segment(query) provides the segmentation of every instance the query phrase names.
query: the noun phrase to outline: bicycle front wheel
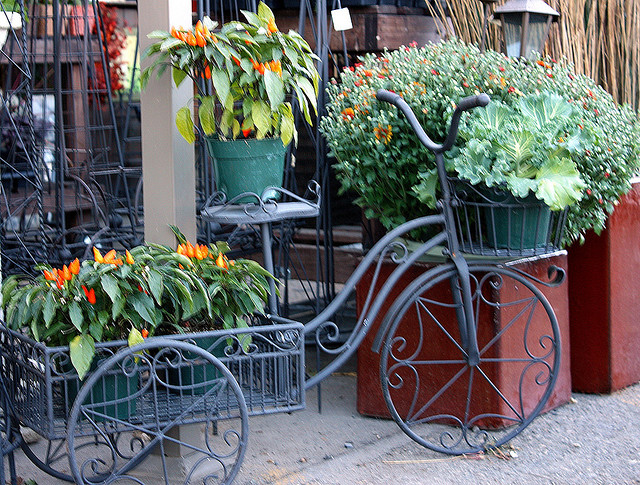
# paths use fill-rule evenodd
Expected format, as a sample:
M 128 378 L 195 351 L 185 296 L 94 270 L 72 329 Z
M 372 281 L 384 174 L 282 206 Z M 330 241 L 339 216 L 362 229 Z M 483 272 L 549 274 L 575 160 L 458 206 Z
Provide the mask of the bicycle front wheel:
M 399 298 L 398 311 L 391 317 L 381 354 L 381 382 L 384 397 L 391 415 L 405 433 L 419 444 L 436 451 L 451 454 L 473 453 L 501 446 L 518 434 L 543 410 L 551 394 L 559 371 L 560 359 L 560 336 L 556 317 L 546 298 L 533 283 L 520 274 L 506 268 L 488 265 L 473 267 L 470 275 L 473 316 L 480 358 L 476 365 L 469 364 L 468 347 L 457 319 L 462 315 L 459 279 L 455 267 L 431 277 L 427 275 L 410 286 Z

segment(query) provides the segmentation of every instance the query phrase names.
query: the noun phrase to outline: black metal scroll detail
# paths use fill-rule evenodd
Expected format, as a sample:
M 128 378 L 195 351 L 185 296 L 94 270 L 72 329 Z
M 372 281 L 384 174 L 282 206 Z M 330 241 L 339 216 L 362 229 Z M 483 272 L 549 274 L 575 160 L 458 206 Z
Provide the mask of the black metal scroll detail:
M 459 291 L 455 269 L 424 281 L 416 293 L 400 295 L 404 302 L 391 324 L 382 352 L 381 375 L 384 396 L 391 414 L 403 431 L 420 444 L 433 450 L 450 454 L 471 453 L 502 445 L 522 431 L 542 410 L 550 395 L 559 371 L 559 332 L 556 319 L 546 299 L 535 286 L 517 272 L 501 268 L 482 266 L 473 269 L 471 274 L 473 307 L 480 358 L 478 365 L 469 365 L 466 351 L 455 316 L 457 306 L 451 295 L 451 291 Z

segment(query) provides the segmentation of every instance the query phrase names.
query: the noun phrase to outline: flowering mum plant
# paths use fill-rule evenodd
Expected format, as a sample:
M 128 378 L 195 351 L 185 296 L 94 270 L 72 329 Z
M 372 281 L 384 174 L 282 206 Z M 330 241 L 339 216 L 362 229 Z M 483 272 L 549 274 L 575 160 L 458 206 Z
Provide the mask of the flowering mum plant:
M 33 278 L 16 275 L 8 277 L 2 284 L 3 306 L 8 326 L 16 330 L 24 330 L 36 340 L 52 346 L 69 346 L 71 361 L 81 380 L 90 369 L 95 353 L 95 342 L 125 339 L 133 346 L 147 337 L 171 329 L 186 330 L 183 324 L 196 315 L 213 330 L 221 320 L 224 327 L 245 326 L 248 314 L 262 311 L 267 295 L 269 273 L 256 263 L 239 260 L 234 263 L 227 259 L 222 246 L 194 246 L 187 242 L 175 251 L 167 247 L 158 245 L 142 245 L 120 254 L 112 250 L 103 255 L 94 247 L 94 259 L 81 262 L 77 259 L 59 269 L 43 264 L 35 267 L 42 273 Z M 250 296 L 237 296 L 244 289 Z
M 523 98 L 542 95 L 557 96 L 574 108 L 557 126 L 563 130 L 553 144 L 567 149 L 583 184 L 579 190 L 582 198 L 570 208 L 565 234 L 567 242 L 580 238 L 589 229 L 601 231 L 621 195 L 630 190 L 630 180 L 638 168 L 640 157 L 638 145 L 640 130 L 637 113 L 628 107 L 617 105 L 609 94 L 588 77 L 576 74 L 567 62 L 544 58 L 528 61 L 508 57 L 493 51 L 480 52 L 478 48 L 455 39 L 419 48 L 414 44 L 377 56 L 368 54 L 357 64 L 341 73 L 340 80 L 333 80 L 328 89 L 327 115 L 321 122 L 321 128 L 327 138 L 331 152 L 339 161 L 335 166 L 343 191 L 352 189 L 357 195 L 356 203 L 364 207 L 367 218 L 378 218 L 385 227 L 391 228 L 411 218 L 429 213 L 436 185 L 427 183 L 435 165 L 434 157 L 420 144 L 402 115 L 391 105 L 376 101 L 375 94 L 378 89 L 388 89 L 400 94 L 413 109 L 422 125 L 433 140 L 443 140 L 456 103 L 463 97 L 484 92 L 496 103 L 515 113 L 520 112 Z M 479 120 L 482 109 L 477 109 L 463 117 L 457 151 L 452 151 L 448 169 L 459 176 L 452 161 L 466 153 L 459 151 L 468 140 L 481 138 Z M 506 146 L 513 135 L 507 129 L 491 131 L 491 145 Z M 537 145 L 548 126 L 543 130 L 533 127 Z M 554 150 L 547 140 L 542 150 Z M 573 143 L 573 136 L 580 133 L 579 143 Z M 492 146 L 494 162 L 500 157 Z
M 153 63 L 142 72 L 141 83 L 144 88 L 153 72 L 162 75 L 169 66 L 177 86 L 189 77 L 199 89 L 196 98 L 199 102 L 197 113 L 200 126 L 205 135 L 215 135 L 221 139 L 251 138 L 280 137 L 285 145 L 297 137 L 292 106 L 287 96 L 295 94 L 305 119 L 310 125 L 312 112 L 316 114 L 319 76 L 314 63 L 317 59 L 304 39 L 296 31 L 279 32 L 272 10 L 260 1 L 257 13 L 242 11 L 247 22 L 231 21 L 217 30 L 217 23 L 206 17 L 192 27 L 172 27 L 170 31 L 154 31 L 147 36 L 156 40 L 144 53 L 143 57 L 154 57 Z M 176 115 L 176 124 L 183 137 L 192 144 L 195 139 L 193 118 L 188 107 L 182 107 Z

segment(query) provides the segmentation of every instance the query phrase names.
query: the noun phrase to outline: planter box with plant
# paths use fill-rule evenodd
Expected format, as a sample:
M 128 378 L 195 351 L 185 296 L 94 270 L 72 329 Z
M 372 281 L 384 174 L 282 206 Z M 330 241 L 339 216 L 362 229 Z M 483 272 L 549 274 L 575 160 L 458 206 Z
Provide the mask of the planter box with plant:
M 126 339 L 133 345 L 150 336 L 248 327 L 249 315 L 263 312 L 271 275 L 256 262 L 242 259 L 230 260 L 225 256 L 228 246 L 222 242 L 214 246 L 195 245 L 183 240 L 175 251 L 161 245 L 145 245 L 136 247 L 122 255 L 112 250 L 103 255 L 94 247 L 94 259 L 80 263 L 77 259 L 60 269 L 39 264 L 40 275 L 33 278 L 14 275 L 4 280 L 2 290 L 5 315 L 8 328 L 25 332 L 31 338 L 52 347 L 68 346 L 70 361 L 81 381 L 94 365 L 96 343 Z
M 367 218 L 379 219 L 384 227 L 390 228 L 418 215 L 428 214 L 435 201 L 434 159 L 413 135 L 405 119 L 386 103 L 377 103 L 374 98 L 376 90 L 384 88 L 396 92 L 410 105 L 431 137 L 440 141 L 458 99 L 480 92 L 489 94 L 495 107 L 488 114 L 476 109 L 462 124 L 458 145 L 467 151 L 454 153 L 449 161 L 451 174 L 456 175 L 456 165 L 464 171 L 457 176 L 493 187 L 503 181 L 516 196 L 526 194 L 525 185 L 533 189 L 537 197 L 553 208 L 558 176 L 567 176 L 576 183 L 561 189 L 566 202 L 575 201 L 568 213 L 564 243 L 581 239 L 587 230 L 601 231 L 617 200 L 630 189 L 630 180 L 640 163 L 637 149 L 639 126 L 637 114 L 627 106 L 618 106 L 609 94 L 587 77 L 575 74 L 570 65 L 548 58 L 527 62 L 492 51 L 481 53 L 477 47 L 451 40 L 422 47 L 412 45 L 377 56 L 367 55 L 356 65 L 343 71 L 339 80 L 333 80 L 328 89 L 327 116 L 320 122 L 332 153 L 337 159 L 336 169 L 343 191 L 352 190 L 357 196 L 356 203 L 365 209 Z M 556 112 L 548 112 L 549 120 L 520 119 L 516 125 L 505 128 L 507 122 L 496 119 L 503 131 L 492 132 L 488 124 L 490 113 L 519 117 L 535 108 L 535 103 L 554 104 Z M 486 167 L 477 173 L 466 162 L 480 155 Z M 566 171 L 569 166 L 565 159 L 570 159 L 574 168 Z M 490 139 L 478 139 L 490 132 Z M 485 156 L 490 147 L 493 153 Z M 545 155 L 553 155 L 545 162 Z
M 352 190 L 357 196 L 356 203 L 364 208 L 366 217 L 377 219 L 389 229 L 417 216 L 429 214 L 435 206 L 437 192 L 434 157 L 420 143 L 401 114 L 391 105 L 376 102 L 375 93 L 384 88 L 403 96 L 432 140 L 443 140 L 454 108 L 461 98 L 485 91 L 492 99 L 486 110 L 476 110 L 463 117 L 457 144 L 445 162 L 458 198 L 458 212 L 469 210 L 459 230 L 480 236 L 467 246 L 461 241 L 463 250 L 474 253 L 478 244 L 483 254 L 505 255 L 528 254 L 521 250 L 529 245 L 532 255 L 582 239 L 588 230 L 601 231 L 620 196 L 630 189 L 630 180 L 638 165 L 638 117 L 629 107 L 620 106 L 589 78 L 575 74 L 569 64 L 542 58 L 529 62 L 489 51 L 483 54 L 476 47 L 452 40 L 419 48 L 414 44 L 379 56 L 367 55 L 328 86 L 328 112 L 320 125 L 337 160 L 336 169 L 343 191 Z M 557 404 L 570 395 L 568 339 L 563 340 L 563 367 L 555 393 L 562 395 Z M 568 335 L 567 289 L 554 295 L 562 334 Z M 377 368 L 377 357 L 364 345 L 357 350 L 365 368 Z M 547 226 L 553 230 L 561 226 L 567 209 L 565 232 L 537 237 Z M 373 395 L 373 388 L 359 379 L 359 398 Z M 532 274 L 545 274 L 547 261 L 529 269 Z M 411 237 L 424 240 L 429 234 L 413 233 Z M 418 335 L 406 335 L 407 342 L 422 338 Z M 501 227 L 498 221 L 503 215 L 507 222 Z M 566 267 L 566 256 L 556 261 Z M 530 238 L 512 240 L 513 234 Z M 479 209 L 489 209 L 483 216 Z
M 311 124 L 316 105 L 319 76 L 314 64 L 316 59 L 307 42 L 293 30 L 285 33 L 278 30 L 272 11 L 261 1 L 257 13 L 242 11 L 247 22 L 230 21 L 217 29 L 217 23 L 206 17 L 191 28 L 172 28 L 170 32 L 154 31 L 148 37 L 157 40 L 145 51 L 144 58 L 153 57 L 153 63 L 142 72 L 141 83 L 145 86 L 154 71 L 161 75 L 169 66 L 176 86 L 189 78 L 199 90 L 196 99 L 198 123 L 194 123 L 190 107 L 182 107 L 175 116 L 178 129 L 185 139 L 191 143 L 195 141 L 197 124 L 207 140 L 209 150 L 214 162 L 214 173 L 217 187 L 230 200 L 244 192 L 251 192 L 262 196 L 265 187 L 282 185 L 285 151 L 291 140 L 298 141 L 290 95 L 295 95 L 306 123 Z M 274 193 L 266 193 L 265 198 L 273 197 Z

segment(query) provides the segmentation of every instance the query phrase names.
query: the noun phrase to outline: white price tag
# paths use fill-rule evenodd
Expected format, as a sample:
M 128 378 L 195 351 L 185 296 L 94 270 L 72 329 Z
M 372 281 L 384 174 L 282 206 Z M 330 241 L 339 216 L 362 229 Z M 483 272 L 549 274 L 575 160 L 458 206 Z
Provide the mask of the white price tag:
M 348 8 L 342 8 L 340 9 L 332 10 L 331 13 L 333 23 L 335 31 L 343 31 L 348 30 L 353 28 L 352 22 Z

